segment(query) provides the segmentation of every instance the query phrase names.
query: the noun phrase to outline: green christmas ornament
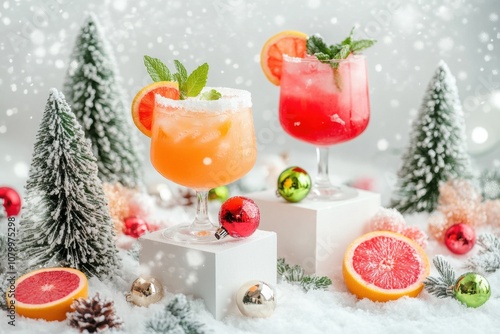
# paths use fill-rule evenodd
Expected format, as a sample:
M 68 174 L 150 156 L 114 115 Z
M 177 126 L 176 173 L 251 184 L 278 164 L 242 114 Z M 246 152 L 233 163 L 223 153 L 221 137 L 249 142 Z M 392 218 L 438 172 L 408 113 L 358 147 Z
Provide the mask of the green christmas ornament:
M 468 307 L 476 308 L 484 304 L 491 297 L 491 292 L 490 285 L 486 278 L 479 274 L 471 272 L 462 275 L 458 278 L 453 288 L 454 297 Z
M 211 200 L 218 200 L 222 202 L 226 201 L 229 197 L 230 193 L 228 187 L 226 186 L 220 186 L 209 190 L 208 199 Z
M 307 172 L 303 169 L 297 166 L 293 166 L 286 169 L 279 175 L 277 185 L 278 188 L 276 194 L 282 197 L 289 202 L 298 202 L 302 200 L 307 196 L 311 189 L 311 179 Z
M 443 256 L 437 255 L 433 260 L 434 265 L 439 273 L 439 277 L 428 276 L 424 281 L 425 289 L 431 294 L 441 298 L 453 297 L 468 307 L 476 308 L 487 302 L 491 295 L 490 285 L 486 278 L 479 274 L 472 272 L 465 273 L 456 279 L 456 274 L 450 263 L 445 260 Z

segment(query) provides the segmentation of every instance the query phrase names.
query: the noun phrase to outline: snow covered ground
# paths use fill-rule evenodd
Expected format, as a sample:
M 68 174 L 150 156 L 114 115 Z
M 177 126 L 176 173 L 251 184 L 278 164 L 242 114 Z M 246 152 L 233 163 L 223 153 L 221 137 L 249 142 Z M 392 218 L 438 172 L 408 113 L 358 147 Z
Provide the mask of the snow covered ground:
M 486 276 L 492 288 L 492 295 L 489 301 L 478 309 L 467 308 L 454 299 L 439 299 L 423 291 L 418 298 L 403 298 L 399 300 L 385 303 L 378 303 L 367 300 L 359 300 L 347 291 L 341 276 L 332 277 L 333 284 L 328 291 L 310 291 L 306 294 L 300 287 L 280 282 L 276 287 L 278 303 L 275 312 L 270 318 L 262 319 L 247 318 L 239 314 L 237 310 L 231 315 L 217 322 L 205 308 L 202 300 L 193 300 L 192 305 L 197 321 L 205 324 L 206 332 L 215 333 L 380 333 L 498 333 L 500 329 L 500 318 L 497 313 L 500 308 L 500 271 Z M 138 263 L 123 252 L 124 260 L 123 273 L 115 287 L 94 278 L 89 283 L 90 297 L 96 293 L 114 300 L 118 315 L 124 320 L 123 333 L 143 333 L 146 320 L 162 309 L 164 305 L 174 297 L 169 293 L 162 301 L 147 308 L 136 307 L 126 302 L 125 295 L 138 272 Z M 66 322 L 48 322 L 17 317 L 14 328 L 8 324 L 8 319 L 2 310 L 0 325 L 0 333 L 77 333 L 78 331 L 69 327 Z M 454 256 L 443 246 L 432 239 L 426 249 L 430 259 L 436 254 L 444 254 L 459 274 L 467 271 L 462 268 L 470 254 L 463 256 Z M 427 219 L 423 216 L 415 216 L 408 220 L 408 224 L 425 226 Z M 174 210 L 179 217 L 185 217 L 181 211 Z M 437 275 L 434 268 L 431 275 Z

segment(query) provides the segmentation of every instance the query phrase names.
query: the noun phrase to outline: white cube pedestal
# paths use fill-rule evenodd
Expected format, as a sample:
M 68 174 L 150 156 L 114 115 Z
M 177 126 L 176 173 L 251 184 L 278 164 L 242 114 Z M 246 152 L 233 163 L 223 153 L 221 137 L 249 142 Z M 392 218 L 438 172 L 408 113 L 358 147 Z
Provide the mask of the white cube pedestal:
M 261 217 L 260 228 L 276 232 L 278 236 L 278 257 L 284 258 L 288 264 L 298 264 L 309 274 L 332 277 L 341 272 L 343 258 L 346 248 L 354 239 L 367 231 L 367 222 L 377 211 L 381 202 L 380 194 L 360 190 L 356 198 L 343 201 L 333 201 L 329 202 L 305 200 L 298 203 L 290 203 L 281 198 L 277 197 L 274 191 L 271 190 L 247 195 L 260 207 Z
M 140 260 L 143 275 L 150 275 L 160 280 L 168 292 L 188 294 L 204 300 L 208 310 L 219 320 L 228 314 L 238 312 L 235 300 L 236 293 L 242 284 L 252 280 L 260 280 L 274 286 L 276 285 L 277 251 L 277 233 L 257 230 L 253 235 L 245 239 L 234 239 L 228 236 L 220 243 L 198 244 L 181 243 L 165 239 L 160 231 L 145 235 L 140 238 L 141 247 Z

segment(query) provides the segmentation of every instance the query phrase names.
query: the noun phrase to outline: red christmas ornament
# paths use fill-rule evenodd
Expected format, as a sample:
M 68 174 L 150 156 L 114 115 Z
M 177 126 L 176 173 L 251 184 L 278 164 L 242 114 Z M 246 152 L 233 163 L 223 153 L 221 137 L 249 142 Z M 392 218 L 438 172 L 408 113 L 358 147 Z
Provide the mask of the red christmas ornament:
M 476 239 L 476 235 L 474 229 L 470 226 L 466 224 L 460 223 L 451 226 L 445 233 L 445 243 L 448 249 L 452 252 L 456 254 L 464 254 L 470 251 L 473 247 L 475 243 Z
M 0 187 L 0 199 L 3 199 L 3 205 L 7 214 L 7 216 L 17 216 L 19 213 L 21 209 L 21 198 L 19 194 L 13 189 L 9 187 Z
M 228 235 L 237 238 L 247 237 L 253 234 L 258 227 L 260 222 L 260 210 L 253 200 L 240 196 L 236 196 L 228 199 L 222 205 L 219 212 L 219 221 L 221 226 L 215 234 L 216 239 L 221 239 Z
M 124 219 L 124 226 L 123 233 L 134 238 L 138 238 L 146 232 L 148 231 L 148 225 L 145 220 L 142 219 L 138 217 L 132 216 L 133 217 L 128 217 Z

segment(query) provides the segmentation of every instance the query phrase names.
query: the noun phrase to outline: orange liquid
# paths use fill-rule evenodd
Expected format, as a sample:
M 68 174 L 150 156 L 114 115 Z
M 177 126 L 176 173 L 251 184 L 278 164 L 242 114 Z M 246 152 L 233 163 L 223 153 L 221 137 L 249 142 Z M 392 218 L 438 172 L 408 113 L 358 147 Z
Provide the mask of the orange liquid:
M 158 172 L 166 178 L 178 184 L 197 190 L 206 190 L 231 183 L 245 175 L 255 165 L 256 155 L 256 142 L 251 109 L 246 107 L 239 110 L 225 112 L 203 111 L 191 111 L 180 108 L 176 109 L 156 105 L 152 129 L 152 138 L 150 154 L 152 164 Z

